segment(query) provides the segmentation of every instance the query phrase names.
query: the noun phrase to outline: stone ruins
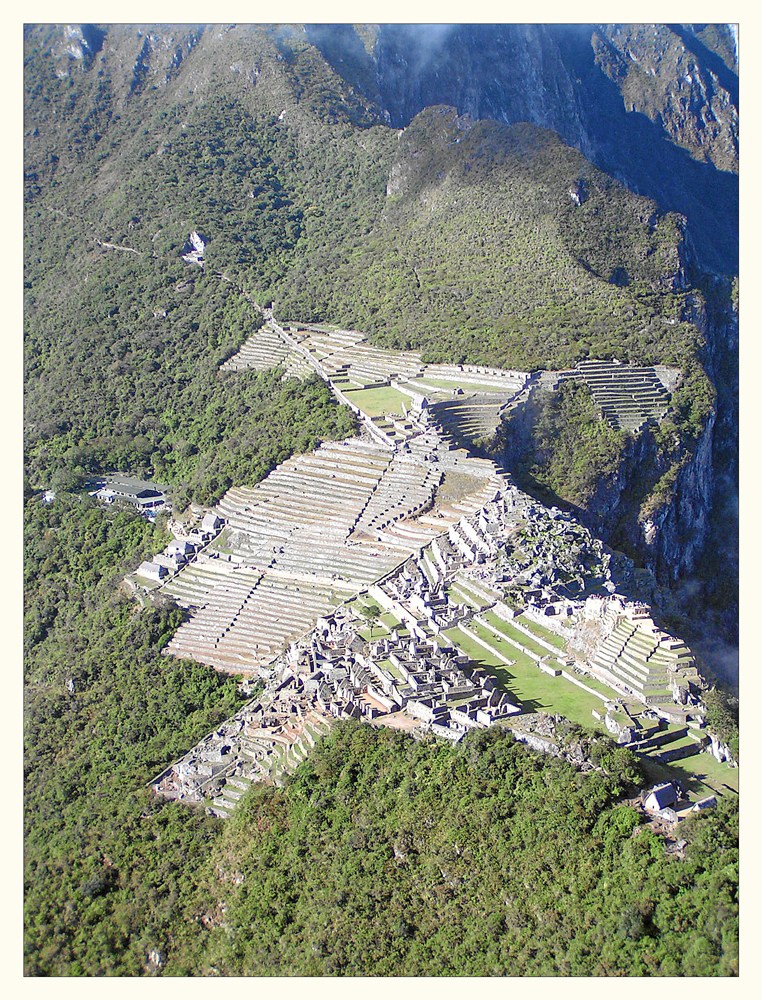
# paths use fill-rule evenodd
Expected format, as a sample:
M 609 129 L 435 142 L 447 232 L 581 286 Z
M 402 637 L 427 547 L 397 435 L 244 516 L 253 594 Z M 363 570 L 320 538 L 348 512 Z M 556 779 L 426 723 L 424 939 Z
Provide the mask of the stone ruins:
M 470 438 L 476 446 L 494 436 L 502 412 L 533 390 L 538 376 L 471 366 L 425 365 L 414 352 L 390 352 L 369 346 L 361 333 L 300 324 L 281 326 L 270 315 L 261 330 L 223 368 L 282 366 L 293 375 L 316 370 L 361 419 L 360 435 L 289 459 L 255 487 L 234 487 L 192 531 L 173 523 L 176 539 L 137 583 L 166 594 L 191 612 L 164 652 L 265 682 L 262 693 L 151 782 L 157 794 L 203 803 L 216 815 L 227 816 L 252 781 L 280 782 L 337 719 L 353 718 L 458 742 L 470 728 L 515 724 L 526 708 L 468 653 L 478 648 L 507 668 L 518 662 L 584 689 L 601 707 L 593 712 L 622 743 L 655 739 L 666 720 L 702 729 L 701 683 L 688 647 L 655 627 L 646 608 L 625 602 L 611 580 L 609 552 L 568 514 L 536 503 L 490 460 L 475 457 L 456 443 Z M 663 399 L 645 378 L 640 395 L 650 398 Z
M 388 572 L 419 547 L 442 533 L 465 514 L 475 512 L 497 493 L 499 480 L 487 463 L 438 449 L 428 432 L 400 456 L 366 437 L 322 445 L 316 452 L 288 460 L 257 486 L 230 489 L 216 509 L 226 525 L 219 535 L 164 586 L 164 591 L 193 613 L 192 620 L 179 629 L 167 650 L 176 656 L 186 656 L 232 672 L 265 674 L 286 643 L 304 634 L 323 615 Z M 457 473 L 460 497 L 446 500 L 435 495 L 448 474 Z

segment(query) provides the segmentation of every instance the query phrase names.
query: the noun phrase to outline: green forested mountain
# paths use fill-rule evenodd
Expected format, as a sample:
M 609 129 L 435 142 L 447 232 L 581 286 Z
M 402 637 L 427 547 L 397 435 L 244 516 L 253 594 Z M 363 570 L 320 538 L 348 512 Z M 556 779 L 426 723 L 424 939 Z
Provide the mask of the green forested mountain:
M 402 133 L 387 126 L 329 66 L 298 29 L 204 31 L 194 45 L 179 32 L 162 41 L 130 25 L 109 29 L 98 53 L 75 63 L 56 53 L 56 28 L 30 29 L 27 35 L 27 288 L 29 425 L 35 437 L 56 436 L 45 401 L 34 396 L 34 383 L 59 386 L 62 377 L 51 370 L 69 339 L 92 357 L 88 375 L 99 383 L 120 352 L 113 339 L 128 326 L 138 328 L 153 356 L 140 364 L 182 367 L 207 351 L 210 371 L 233 336 L 244 336 L 252 321 L 224 289 L 189 307 L 196 281 L 178 257 L 192 227 L 207 237 L 207 283 L 221 272 L 263 303 L 274 299 L 280 316 L 333 322 L 365 330 L 383 345 L 422 348 L 428 359 L 485 362 L 518 368 L 565 367 L 586 356 L 684 366 L 688 397 L 695 401 L 686 432 L 694 434 L 706 418 L 711 399 L 702 365 L 703 335 L 689 322 L 702 296 L 686 288 L 683 221 L 606 177 L 550 132 L 530 125 L 507 126 L 464 119 L 444 108 L 426 110 Z M 68 369 L 68 392 L 96 396 L 88 386 Z M 145 74 L 124 72 L 138 50 L 145 53 Z M 226 300 L 226 316 L 211 316 L 212 303 Z M 166 66 L 172 40 L 183 54 Z M 194 314 L 183 330 L 176 328 L 190 310 Z M 138 379 L 153 390 L 149 372 Z
M 734 975 L 737 971 L 737 818 L 730 803 L 685 825 L 685 858 L 672 853 L 619 801 L 638 776 L 632 758 L 602 739 L 592 750 L 600 770 L 586 774 L 513 743 L 508 733 L 472 736 L 456 749 L 344 723 L 319 745 L 284 789 L 258 789 L 228 824 L 150 795 L 145 783 L 238 706 L 235 682 L 199 665 L 160 656 L 183 614 L 171 606 L 140 607 L 119 589 L 123 574 L 166 542 L 163 531 L 124 511 L 103 510 L 75 492 L 88 476 L 119 469 L 170 484 L 176 503 L 211 503 L 233 484 L 255 483 L 287 456 L 353 433 L 355 422 L 320 380 L 283 380 L 281 371 L 224 375 L 217 369 L 262 322 L 261 308 L 274 302 L 276 316 L 361 328 L 379 345 L 420 349 L 428 360 L 559 370 L 587 357 L 675 365 L 685 376 L 644 468 L 653 505 L 668 517 L 676 471 L 688 463 L 715 415 L 719 319 L 733 327 L 727 270 L 716 266 L 728 233 L 710 245 L 676 202 L 634 193 L 558 136 L 553 116 L 483 120 L 453 99 L 418 102 L 401 90 L 392 32 L 361 28 L 347 50 L 313 27 L 28 25 L 25 30 L 25 804 L 26 970 L 29 975 Z M 601 425 L 584 395 L 570 390 L 537 423 L 527 464 L 543 489 L 584 510 L 596 476 L 621 477 L 627 437 Z M 633 104 L 658 117 L 662 91 L 618 76 L 620 35 L 599 31 L 595 59 Z M 697 26 L 693 47 L 703 46 L 721 98 L 732 62 L 726 37 Z M 194 229 L 207 240 L 204 269 L 184 263 L 180 254 Z M 720 129 L 704 151 L 727 168 L 732 143 Z M 702 162 L 699 183 L 685 186 L 688 211 L 713 168 Z M 34 491 L 53 486 L 56 503 L 43 504 Z
M 133 255 L 113 256 L 92 270 L 78 299 L 35 309 L 36 320 L 26 339 L 28 388 L 26 395 L 27 478 L 32 488 L 48 485 L 66 489 L 81 484 L 88 475 L 119 468 L 153 476 L 174 488 L 178 510 L 190 499 L 209 504 L 235 483 L 254 483 L 295 451 L 310 450 L 321 438 L 341 438 L 354 432 L 354 419 L 348 410 L 339 408 L 320 379 L 282 381 L 282 370 L 222 377 L 217 368 L 259 326 L 259 318 L 231 286 L 199 269 L 190 277 L 177 266 L 166 271 Z M 47 339 L 57 327 L 62 335 L 51 344 Z

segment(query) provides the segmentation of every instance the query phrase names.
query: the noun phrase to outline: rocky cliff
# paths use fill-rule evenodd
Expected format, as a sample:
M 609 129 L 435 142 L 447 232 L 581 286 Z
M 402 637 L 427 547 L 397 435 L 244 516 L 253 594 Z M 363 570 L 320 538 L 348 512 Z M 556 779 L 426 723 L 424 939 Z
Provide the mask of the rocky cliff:
M 735 31 L 733 25 L 505 25 L 438 25 L 312 26 L 307 34 L 338 74 L 377 105 L 392 124 L 405 127 L 423 107 L 446 103 L 477 119 L 489 118 L 508 123 L 526 121 L 554 130 L 602 169 L 623 181 L 630 189 L 654 198 L 663 210 L 680 212 L 688 218 L 690 234 L 705 267 L 731 274 L 737 266 L 738 68 Z
M 667 585 L 693 572 L 709 537 L 714 493 L 713 446 L 716 415 L 711 412 L 697 440 L 690 445 L 675 436 L 665 448 L 664 434 L 649 426 L 635 436 L 607 430 L 600 416 L 572 409 L 541 388 L 511 413 L 509 421 L 499 432 L 494 445 L 507 468 L 514 470 L 523 487 L 546 501 L 566 503 L 573 508 L 582 522 L 614 548 L 625 552 Z M 556 439 L 548 412 L 555 411 L 555 427 L 574 413 L 575 432 Z M 585 442 L 596 441 L 585 458 Z M 572 462 L 564 464 L 563 457 L 573 451 Z
M 716 419 L 713 412 L 696 443 L 677 458 L 664 459 L 658 452 L 652 435 L 645 434 L 634 440 L 624 453 L 615 488 L 604 486 L 597 497 L 593 512 L 603 531 L 639 557 L 658 579 L 673 583 L 693 572 L 707 542 L 714 494 L 714 476 L 712 460 L 713 433 Z M 653 470 L 662 472 L 663 489 L 654 497 L 642 497 L 643 477 Z

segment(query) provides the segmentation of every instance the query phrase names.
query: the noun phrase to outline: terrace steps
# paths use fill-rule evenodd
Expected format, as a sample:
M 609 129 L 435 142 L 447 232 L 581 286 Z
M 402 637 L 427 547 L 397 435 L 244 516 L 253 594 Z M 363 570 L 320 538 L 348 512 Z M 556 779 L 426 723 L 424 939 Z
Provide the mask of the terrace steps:
M 556 373 L 556 382 L 572 379 L 582 380 L 588 387 L 603 416 L 613 427 L 636 432 L 649 420 L 660 421 L 667 412 L 670 397 L 662 379 L 654 366 L 636 366 L 603 361 L 592 360 L 579 362 L 574 370 Z
M 672 701 L 671 685 L 675 670 L 679 667 L 690 666 L 694 660 L 684 643 L 676 644 L 662 633 L 654 633 L 645 631 L 629 620 L 623 619 L 618 622 L 613 631 L 602 643 L 590 663 L 591 670 L 609 683 L 615 683 L 649 704 L 665 704 Z
M 248 369 L 264 371 L 279 366 L 284 366 L 286 376 L 303 377 L 311 375 L 314 371 L 307 361 L 287 343 L 271 324 L 266 324 L 244 343 L 238 352 L 221 365 L 220 370 L 224 372 L 235 372 Z

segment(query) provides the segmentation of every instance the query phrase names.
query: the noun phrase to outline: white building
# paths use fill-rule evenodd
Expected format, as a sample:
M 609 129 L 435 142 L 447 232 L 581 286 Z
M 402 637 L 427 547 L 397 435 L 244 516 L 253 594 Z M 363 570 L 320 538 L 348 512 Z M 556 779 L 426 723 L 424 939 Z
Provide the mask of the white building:
M 224 519 L 212 511 L 208 511 L 204 516 L 201 523 L 201 531 L 205 533 L 215 533 L 223 527 L 224 523 Z
M 152 561 L 143 561 L 140 565 L 137 571 L 137 575 L 152 580 L 160 581 L 169 574 L 167 567 Z

